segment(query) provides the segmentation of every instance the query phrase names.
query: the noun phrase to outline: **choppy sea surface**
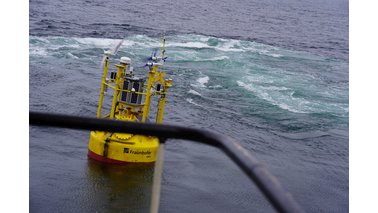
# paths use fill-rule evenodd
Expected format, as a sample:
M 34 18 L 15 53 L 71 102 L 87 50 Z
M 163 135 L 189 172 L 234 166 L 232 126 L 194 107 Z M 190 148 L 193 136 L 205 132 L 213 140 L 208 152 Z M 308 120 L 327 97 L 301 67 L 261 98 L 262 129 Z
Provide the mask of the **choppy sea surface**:
M 349 203 L 348 167 L 349 91 L 348 1 L 341 0 L 297 1 L 246 1 L 163 1 L 61 1 L 31 0 L 29 8 L 29 108 L 33 111 L 38 111 L 95 117 L 102 73 L 100 66 L 103 50 L 112 48 L 123 38 L 123 43 L 117 55 L 111 59 L 111 64 L 115 64 L 120 56 L 130 56 L 136 75 L 147 76 L 147 71 L 144 65 L 153 50 L 160 48 L 160 37 L 165 34 L 167 42 L 165 70 L 174 83 L 167 98 L 164 123 L 209 129 L 233 137 L 268 167 L 307 212 L 347 212 Z M 150 203 L 153 165 L 133 165 L 119 166 L 105 165 L 91 160 L 86 157 L 89 132 L 63 129 L 34 127 L 30 126 L 29 160 L 30 212 L 148 212 Z M 267 201 L 245 175 L 220 151 L 211 147 L 174 139 L 167 144 L 166 149 L 160 208 L 160 212 L 275 212 Z

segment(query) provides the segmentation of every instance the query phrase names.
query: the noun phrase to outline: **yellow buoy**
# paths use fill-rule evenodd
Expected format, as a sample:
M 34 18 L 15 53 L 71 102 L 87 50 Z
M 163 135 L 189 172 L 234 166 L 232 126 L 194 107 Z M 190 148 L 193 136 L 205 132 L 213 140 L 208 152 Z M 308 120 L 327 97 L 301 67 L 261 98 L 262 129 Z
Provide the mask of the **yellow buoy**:
M 110 51 L 105 52 L 105 60 L 98 107 L 97 114 L 97 118 L 110 119 L 132 122 L 146 122 L 149 116 L 151 102 L 151 98 L 155 96 L 159 98 L 156 119 L 157 124 L 162 123 L 167 91 L 172 85 L 172 80 L 164 78 L 166 74 L 162 70 L 166 57 L 164 57 L 165 49 L 165 39 L 163 39 L 163 45 L 160 57 L 156 57 L 156 53 L 152 56 L 147 64 L 149 68 L 147 84 L 143 78 L 138 78 L 134 76 L 133 69 L 130 65 L 131 61 L 129 57 L 122 57 L 119 64 L 115 64 L 117 71 L 111 72 L 108 78 L 108 68 Z M 93 159 L 108 163 L 146 163 L 156 161 L 156 156 L 159 144 L 159 139 L 155 137 L 140 135 L 136 135 L 125 133 L 117 133 L 98 131 L 91 131 L 90 134 L 88 149 L 88 156 Z M 114 90 L 109 114 L 102 116 L 104 94 L 108 87 Z

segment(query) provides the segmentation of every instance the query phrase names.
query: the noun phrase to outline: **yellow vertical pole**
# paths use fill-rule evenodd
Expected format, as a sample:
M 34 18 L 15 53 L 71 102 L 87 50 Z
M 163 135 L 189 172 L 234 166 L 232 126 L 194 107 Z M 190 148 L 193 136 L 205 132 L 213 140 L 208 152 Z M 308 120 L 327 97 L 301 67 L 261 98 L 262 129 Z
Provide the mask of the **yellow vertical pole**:
M 161 55 L 162 61 L 164 59 L 165 51 L 166 41 L 164 36 L 162 39 L 163 46 L 162 44 L 162 50 Z M 162 71 L 163 67 L 162 65 L 160 68 L 160 71 Z
M 156 122 L 157 124 L 161 124 L 163 119 L 164 113 L 165 104 L 166 100 L 166 96 L 165 91 L 163 95 L 162 95 L 160 100 L 159 100 L 157 112 Z
M 152 70 L 149 71 L 148 76 L 148 80 L 146 93 L 146 97 L 143 110 L 142 122 L 145 122 L 149 114 L 151 98 L 151 88 L 153 84 L 155 81 L 155 75 L 157 68 L 156 64 L 155 66 L 153 66 Z
M 124 71 L 126 68 L 126 66 L 124 66 L 116 64 L 115 66 L 118 68 L 117 71 L 116 78 L 116 82 L 114 90 L 112 104 L 111 108 L 110 119 L 113 119 L 115 114 L 116 106 L 117 99 L 120 91 L 121 89 L 121 76 Z
M 106 56 L 104 67 L 104 69 L 103 73 L 101 86 L 100 95 L 98 106 L 97 114 L 97 118 L 100 118 L 101 116 L 101 112 L 103 101 L 105 87 L 107 72 L 108 70 L 109 58 L 110 57 Z
M 161 99 L 159 100 L 157 112 L 156 121 L 157 124 L 161 124 L 163 120 L 164 112 L 165 109 L 166 95 L 168 91 L 168 88 L 172 87 L 172 79 L 166 79 L 165 81 L 164 79 L 163 94 L 161 95 Z

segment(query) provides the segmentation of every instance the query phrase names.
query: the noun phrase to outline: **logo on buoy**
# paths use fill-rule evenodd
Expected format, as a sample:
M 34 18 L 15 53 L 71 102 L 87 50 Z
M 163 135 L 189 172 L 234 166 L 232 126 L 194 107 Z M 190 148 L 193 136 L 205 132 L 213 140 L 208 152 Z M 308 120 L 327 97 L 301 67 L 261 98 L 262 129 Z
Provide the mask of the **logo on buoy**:
M 135 151 L 128 148 L 124 148 L 124 153 L 139 155 L 151 155 L 151 151 Z

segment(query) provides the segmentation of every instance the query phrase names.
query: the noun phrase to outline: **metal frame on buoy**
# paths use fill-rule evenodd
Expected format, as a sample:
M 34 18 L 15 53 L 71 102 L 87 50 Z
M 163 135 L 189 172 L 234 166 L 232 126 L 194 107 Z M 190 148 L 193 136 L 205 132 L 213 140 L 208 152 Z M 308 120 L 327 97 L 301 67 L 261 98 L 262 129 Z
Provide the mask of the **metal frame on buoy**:
M 165 60 L 164 54 L 165 52 L 165 39 L 163 39 L 163 45 L 161 57 L 152 56 L 146 66 L 149 66 L 148 79 L 145 92 L 140 92 L 133 90 L 126 90 L 122 89 L 127 78 L 127 74 L 126 71 L 129 65 L 127 64 L 115 64 L 117 70 L 114 79 L 107 79 L 109 60 L 109 53 L 105 52 L 105 61 L 102 78 L 100 95 L 98 105 L 97 118 L 106 118 L 122 120 L 130 120 L 124 116 L 130 114 L 143 117 L 139 122 L 145 122 L 149 115 L 152 96 L 159 96 L 158 107 L 156 118 L 156 123 L 162 123 L 164 112 L 167 92 L 170 87 L 172 87 L 172 79 L 165 79 L 166 73 L 162 70 Z M 106 87 L 114 90 L 110 114 L 103 116 L 100 115 L 103 107 L 103 101 Z M 142 95 L 146 98 L 143 104 L 131 104 L 126 102 L 120 101 L 120 95 L 123 93 L 129 93 L 138 95 Z
M 126 57 L 122 57 L 119 64 L 115 64 L 116 71 L 111 73 L 108 79 L 109 57 L 113 53 L 110 51 L 104 51 L 104 66 L 97 112 L 97 118 L 136 122 L 147 122 L 150 112 L 152 96 L 159 97 L 157 106 L 156 123 L 161 124 L 163 120 L 165 107 L 166 97 L 168 90 L 172 85 L 172 79 L 165 79 L 166 74 L 162 69 L 167 57 L 165 57 L 165 41 L 164 37 L 160 56 L 156 56 L 156 50 L 151 56 L 146 65 L 149 69 L 147 83 L 144 85 L 145 79 L 134 77 L 130 63 L 130 59 Z M 98 160 L 102 160 L 106 162 L 153 162 L 156 158 L 156 153 L 159 142 L 157 138 L 153 138 L 146 136 L 121 133 L 112 133 L 92 131 L 90 135 L 89 152 L 90 157 Z M 113 94 L 112 101 L 109 113 L 103 115 L 103 104 L 105 93 L 109 87 L 113 90 Z

